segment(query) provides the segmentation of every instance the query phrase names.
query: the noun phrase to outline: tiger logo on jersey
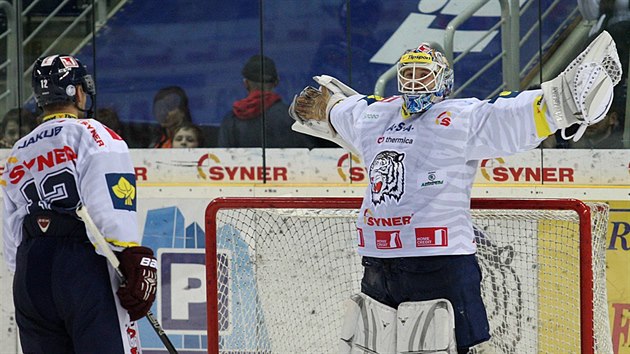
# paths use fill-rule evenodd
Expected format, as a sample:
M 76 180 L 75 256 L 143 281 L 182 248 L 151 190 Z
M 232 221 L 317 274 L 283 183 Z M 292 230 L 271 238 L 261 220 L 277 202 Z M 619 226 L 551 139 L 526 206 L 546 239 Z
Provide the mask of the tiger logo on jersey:
M 405 175 L 403 160 L 406 154 L 393 151 L 383 151 L 375 156 L 369 168 L 369 175 L 371 195 L 372 202 L 375 206 L 385 201 L 386 197 L 393 199 L 398 203 L 404 192 L 404 173 Z

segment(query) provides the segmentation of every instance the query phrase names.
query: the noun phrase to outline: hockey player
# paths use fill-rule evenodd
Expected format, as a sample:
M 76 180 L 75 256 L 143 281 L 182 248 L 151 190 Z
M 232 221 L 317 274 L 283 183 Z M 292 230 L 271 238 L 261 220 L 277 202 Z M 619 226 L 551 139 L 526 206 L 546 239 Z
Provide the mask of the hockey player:
M 2 181 L 4 193 L 4 256 L 10 270 L 15 272 L 13 293 L 21 344 L 25 353 L 140 353 L 140 345 L 136 321 L 147 313 L 155 298 L 157 282 L 156 262 L 151 249 L 140 246 L 136 215 L 135 175 L 126 144 L 117 134 L 94 119 L 83 119 L 89 110 L 85 106 L 94 99 L 95 85 L 84 65 L 75 57 L 68 55 L 51 55 L 37 60 L 33 67 L 32 86 L 37 103 L 43 110 L 42 123 L 29 134 L 16 142 L 6 163 Z M 95 222 L 120 260 L 120 268 L 127 281 L 121 286 L 106 258 L 98 254 L 89 240 L 86 228 L 75 212 L 80 205 L 85 205 L 90 211 Z
M 476 259 L 476 246 L 470 212 L 471 190 L 479 160 L 506 156 L 537 147 L 543 139 L 557 130 L 579 123 L 578 140 L 586 127 L 604 118 L 612 100 L 613 88 L 620 80 L 621 69 L 614 42 L 605 32 L 599 37 L 555 79 L 542 84 L 542 89 L 519 92 L 505 92 L 493 100 L 463 99 L 447 99 L 453 87 L 453 72 L 442 52 L 426 43 L 403 54 L 396 67 L 399 95 L 385 98 L 361 95 L 331 76 L 314 77 L 320 88 L 307 87 L 295 97 L 290 108 L 296 130 L 330 139 L 360 155 L 368 169 L 369 183 L 358 218 L 358 247 L 364 269 L 360 294 L 354 295 L 349 303 L 341 335 L 341 353 L 467 353 L 472 346 L 490 340 L 489 326 L 480 291 L 481 272 Z

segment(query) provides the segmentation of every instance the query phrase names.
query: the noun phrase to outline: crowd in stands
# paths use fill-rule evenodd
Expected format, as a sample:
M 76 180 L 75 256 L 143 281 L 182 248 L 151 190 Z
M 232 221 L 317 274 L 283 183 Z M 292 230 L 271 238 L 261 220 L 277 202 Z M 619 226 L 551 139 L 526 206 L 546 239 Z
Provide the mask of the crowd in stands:
M 29 133 L 37 124 L 35 114 L 27 109 L 15 108 L 10 110 L 4 115 L 0 124 L 0 148 L 11 148 L 19 138 Z
M 210 147 L 241 148 L 256 147 L 281 148 L 301 148 L 336 147 L 330 142 L 295 132 L 290 128 L 294 121 L 288 114 L 288 106 L 274 89 L 280 82 L 274 60 L 264 56 L 254 55 L 243 65 L 242 74 L 246 97 L 235 100 L 231 111 L 226 114 L 214 140 L 203 127 L 194 123 L 190 112 L 188 96 L 182 87 L 172 86 L 162 88 L 153 97 L 152 113 L 156 123 L 153 131 L 135 132 L 124 129 L 123 124 L 115 109 L 109 108 L 98 108 L 93 118 L 106 125 L 129 143 L 130 147 L 163 148 L 187 148 Z M 32 130 L 36 125 L 36 113 L 23 108 L 13 109 L 6 113 L 0 125 L 0 148 L 11 148 L 18 139 Z M 135 142 L 149 140 L 150 144 L 140 146 Z
M 116 111 L 111 108 L 101 108 L 96 111 L 94 117 L 125 139 L 131 148 L 196 148 L 211 147 L 234 148 L 264 147 L 269 148 L 308 148 L 337 147 L 329 141 L 298 133 L 292 130 L 293 119 L 288 114 L 288 106 L 274 90 L 281 81 L 273 59 L 255 54 L 247 60 L 241 71 L 246 97 L 236 98 L 232 105 L 232 110 L 225 115 L 220 126 L 210 129 L 218 132 L 211 134 L 207 129 L 194 123 L 190 112 L 188 97 L 184 89 L 178 86 L 171 86 L 160 89 L 153 98 L 152 113 L 156 123 L 153 131 L 130 131 L 125 129 Z M 616 89 L 615 99 L 606 119 L 588 128 L 580 141 L 565 140 L 559 133 L 550 137 L 541 144 L 542 148 L 624 149 L 623 134 L 625 119 L 627 84 L 625 78 Z M 36 113 L 23 108 L 8 110 L 0 123 L 0 148 L 11 148 L 18 139 L 32 130 L 37 124 Z M 138 144 L 137 141 L 151 141 L 148 145 Z

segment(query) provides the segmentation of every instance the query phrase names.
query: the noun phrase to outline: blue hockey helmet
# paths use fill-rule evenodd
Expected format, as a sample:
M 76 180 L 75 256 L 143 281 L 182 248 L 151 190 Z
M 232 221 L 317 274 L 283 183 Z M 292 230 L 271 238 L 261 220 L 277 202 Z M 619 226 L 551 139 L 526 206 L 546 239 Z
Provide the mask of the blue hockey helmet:
M 88 74 L 86 67 L 75 57 L 70 55 L 53 55 L 37 59 L 34 65 L 32 73 L 32 87 L 38 107 L 43 107 L 50 104 L 65 102 L 72 102 L 76 103 L 76 92 L 78 86 L 82 87 L 84 92 L 89 95 L 93 104 L 95 93 L 95 84 L 92 76 Z

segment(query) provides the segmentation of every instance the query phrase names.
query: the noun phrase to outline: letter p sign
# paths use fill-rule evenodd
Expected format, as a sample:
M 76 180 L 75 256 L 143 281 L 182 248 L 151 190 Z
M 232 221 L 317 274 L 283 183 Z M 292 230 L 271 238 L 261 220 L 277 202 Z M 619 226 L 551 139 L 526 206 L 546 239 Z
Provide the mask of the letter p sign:
M 181 333 L 195 334 L 206 333 L 206 278 L 204 249 L 168 249 L 164 251 L 159 250 L 160 264 L 161 264 L 160 275 L 161 280 L 160 285 L 160 306 L 162 323 L 164 330 L 175 330 Z

